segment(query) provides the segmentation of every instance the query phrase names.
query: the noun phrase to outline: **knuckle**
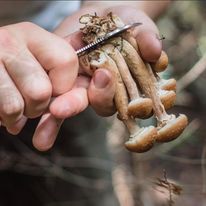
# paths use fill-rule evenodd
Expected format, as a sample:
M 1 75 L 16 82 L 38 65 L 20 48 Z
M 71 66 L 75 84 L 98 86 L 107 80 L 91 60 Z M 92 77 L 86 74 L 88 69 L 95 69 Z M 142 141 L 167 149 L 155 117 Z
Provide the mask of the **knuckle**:
M 31 87 L 31 88 L 26 90 L 25 93 L 24 97 L 25 99 L 25 104 L 26 104 L 24 113 L 27 117 L 31 118 L 35 118 L 42 114 L 43 111 L 47 108 L 49 103 L 51 99 L 52 91 L 52 89 L 48 87 L 41 87 L 35 88 L 35 89 Z
M 13 100 L 12 102 L 7 103 L 2 106 L 2 115 L 6 118 L 15 118 L 23 114 L 24 106 L 24 105 L 21 101 L 17 100 Z
M 28 87 L 27 91 L 26 92 L 26 96 L 29 100 L 29 102 L 34 102 L 39 103 L 46 102 L 50 99 L 52 94 L 52 90 L 51 86 L 47 85 L 43 85 L 45 86 L 37 87 L 39 86 L 35 87 Z
M 66 48 L 65 55 L 61 56 L 61 58 L 59 58 L 59 62 L 58 63 L 60 67 L 64 67 L 67 66 L 75 68 L 78 68 L 79 64 L 78 58 L 74 50 L 67 45 L 68 47 Z

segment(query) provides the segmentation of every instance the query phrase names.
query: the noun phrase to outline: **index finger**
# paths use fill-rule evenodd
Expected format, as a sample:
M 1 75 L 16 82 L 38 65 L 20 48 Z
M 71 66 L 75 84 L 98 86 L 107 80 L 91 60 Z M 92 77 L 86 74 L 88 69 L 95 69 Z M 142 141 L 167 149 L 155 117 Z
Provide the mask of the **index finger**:
M 77 76 L 79 64 L 78 66 L 78 58 L 73 47 L 64 39 L 53 34 L 31 23 L 22 23 L 17 25 L 19 30 L 26 40 L 29 49 L 42 66 L 48 73 L 53 87 L 53 95 L 56 96 L 64 93 L 70 90 L 74 83 Z

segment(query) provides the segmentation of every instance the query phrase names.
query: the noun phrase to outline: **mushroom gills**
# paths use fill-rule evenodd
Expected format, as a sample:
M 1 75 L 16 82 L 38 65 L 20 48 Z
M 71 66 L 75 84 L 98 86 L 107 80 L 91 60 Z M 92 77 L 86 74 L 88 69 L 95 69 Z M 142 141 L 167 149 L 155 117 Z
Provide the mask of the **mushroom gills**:
M 187 115 L 181 114 L 176 118 L 171 118 L 171 120 L 168 120 L 165 126 L 159 128 L 158 130 L 158 134 L 156 140 L 158 142 L 167 142 L 171 141 L 175 139 L 183 132 L 186 127 L 188 123 L 188 120 L 186 116 Z
M 145 152 L 152 148 L 155 142 L 157 134 L 157 131 L 155 127 L 153 126 L 147 126 L 149 127 L 144 127 L 140 129 L 139 130 L 139 131 L 129 136 L 131 137 L 125 143 L 125 147 L 129 150 L 133 152 L 137 152 L 140 153 Z

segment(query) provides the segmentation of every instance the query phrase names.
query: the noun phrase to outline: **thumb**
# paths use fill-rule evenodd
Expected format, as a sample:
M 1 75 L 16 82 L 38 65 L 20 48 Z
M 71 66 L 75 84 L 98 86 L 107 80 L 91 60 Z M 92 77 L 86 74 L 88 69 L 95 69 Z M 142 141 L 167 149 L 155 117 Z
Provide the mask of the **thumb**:
M 76 80 L 74 87 L 69 91 L 57 97 L 51 102 L 50 107 L 50 111 L 56 118 L 63 119 L 71 117 L 78 114 L 87 108 L 88 104 L 87 87 L 88 89 L 90 79 L 84 76 L 78 76 L 78 78 Z
M 115 90 L 115 83 L 114 83 L 112 75 L 108 70 L 104 69 L 97 69 L 94 74 L 88 89 L 88 95 L 90 104 L 96 112 L 98 114 L 102 116 L 109 116 L 115 113 L 115 107 L 113 102 Z

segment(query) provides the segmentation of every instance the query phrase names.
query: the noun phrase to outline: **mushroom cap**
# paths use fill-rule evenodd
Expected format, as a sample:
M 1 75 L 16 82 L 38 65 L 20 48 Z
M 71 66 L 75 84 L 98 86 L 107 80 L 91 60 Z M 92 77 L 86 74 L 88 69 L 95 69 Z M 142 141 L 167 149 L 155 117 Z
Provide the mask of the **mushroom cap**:
M 158 128 L 158 135 L 156 140 L 158 141 L 156 142 L 168 142 L 173 140 L 177 138 L 183 131 L 186 127 L 188 123 L 188 119 L 186 115 L 182 114 L 180 114 L 179 117 L 175 118 L 172 118 L 166 122 L 165 126 L 161 127 L 161 125 L 159 130 Z
M 174 78 L 168 79 L 167 80 L 163 79 L 162 78 L 159 82 L 159 85 L 162 90 L 166 90 L 170 91 L 171 90 L 176 91 L 176 86 L 177 84 L 175 79 Z
M 159 59 L 153 64 L 151 64 L 151 65 L 154 70 L 154 71 L 158 72 L 162 72 L 163 71 L 167 68 L 169 60 L 168 61 L 168 57 L 165 51 L 162 51 Z
M 159 93 L 160 99 L 166 110 L 170 109 L 175 103 L 176 97 L 176 93 L 173 91 L 160 90 L 162 91 Z
M 128 115 L 133 117 L 136 118 L 143 118 L 141 119 L 148 118 L 150 115 L 151 117 L 152 111 L 152 100 L 148 98 L 144 98 L 140 97 L 140 98 L 135 99 L 131 101 L 130 102 L 128 105 Z
M 143 128 L 142 128 L 137 132 L 134 134 L 129 136 L 131 137 L 129 139 L 126 143 L 125 141 L 125 146 L 128 150 L 133 152 L 140 153 L 145 152 L 152 148 L 154 143 L 156 139 L 157 133 L 157 129 L 155 127 L 151 126 Z

